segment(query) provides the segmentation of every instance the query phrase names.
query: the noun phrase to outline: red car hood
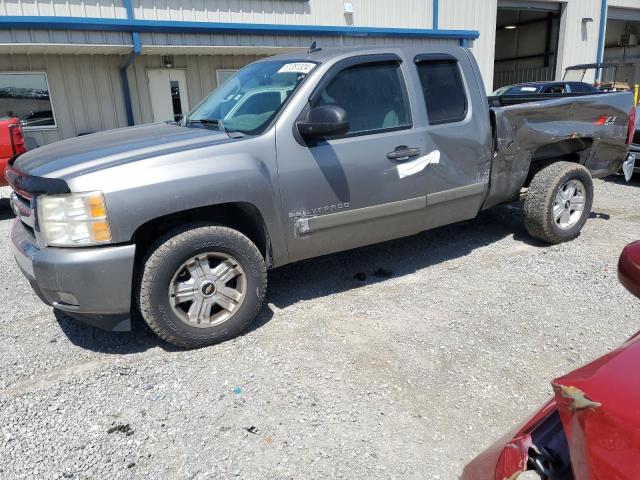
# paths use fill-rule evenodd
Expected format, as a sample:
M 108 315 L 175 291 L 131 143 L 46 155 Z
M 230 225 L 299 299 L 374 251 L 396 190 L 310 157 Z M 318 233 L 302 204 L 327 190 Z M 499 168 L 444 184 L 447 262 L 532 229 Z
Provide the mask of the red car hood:
M 637 335 L 620 348 L 591 363 L 553 381 L 557 407 L 568 441 L 575 478 L 587 480 L 602 480 L 635 479 L 640 475 L 640 337 Z
M 574 478 L 581 480 L 634 480 L 640 477 L 640 332 L 616 350 L 552 382 L 555 396 L 528 420 L 498 441 L 466 466 L 461 480 L 508 480 L 517 479 L 519 473 L 526 469 L 529 449 L 532 444 L 532 432 L 557 410 L 568 442 Z

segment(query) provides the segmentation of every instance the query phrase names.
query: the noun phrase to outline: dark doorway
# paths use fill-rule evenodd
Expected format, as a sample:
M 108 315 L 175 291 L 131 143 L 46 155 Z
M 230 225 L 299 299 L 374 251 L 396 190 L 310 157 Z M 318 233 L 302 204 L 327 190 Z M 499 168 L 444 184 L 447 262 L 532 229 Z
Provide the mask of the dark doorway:
M 556 75 L 557 54 L 561 9 L 561 3 L 536 4 L 529 2 L 499 2 L 497 11 L 495 55 L 494 66 L 494 90 L 506 85 L 534 81 L 554 80 Z M 510 6 L 512 3 L 519 6 Z

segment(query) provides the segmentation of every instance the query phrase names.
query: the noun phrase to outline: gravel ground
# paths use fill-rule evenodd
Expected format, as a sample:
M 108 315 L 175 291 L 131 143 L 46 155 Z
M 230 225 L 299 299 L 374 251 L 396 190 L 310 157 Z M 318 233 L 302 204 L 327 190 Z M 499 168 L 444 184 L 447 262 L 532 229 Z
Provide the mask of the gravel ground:
M 373 478 L 456 479 L 467 462 L 548 398 L 551 379 L 613 349 L 638 329 L 638 303 L 617 283 L 615 267 L 622 246 L 640 236 L 640 180 L 627 185 L 619 179 L 597 182 L 594 212 L 578 241 L 547 247 L 527 238 L 518 205 L 507 205 L 482 214 L 478 219 L 392 242 L 288 266 L 271 272 L 268 301 L 255 327 L 234 341 L 195 351 L 180 351 L 165 345 L 139 324 L 134 333 L 108 334 L 57 316 L 36 298 L 14 264 L 7 241 L 11 218 L 6 197 L 0 200 L 0 235 L 6 245 L 0 252 L 0 267 L 5 273 L 0 302 L 0 478 L 116 478 L 369 479 Z

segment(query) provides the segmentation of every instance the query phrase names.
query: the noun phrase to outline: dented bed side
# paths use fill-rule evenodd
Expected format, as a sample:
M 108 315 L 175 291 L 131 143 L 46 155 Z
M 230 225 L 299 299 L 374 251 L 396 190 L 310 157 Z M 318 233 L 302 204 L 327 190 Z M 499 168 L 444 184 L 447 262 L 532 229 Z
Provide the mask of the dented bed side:
M 491 108 L 491 119 L 494 130 L 494 149 L 489 192 L 483 206 L 485 209 L 517 197 L 522 187 L 527 185 L 532 173 L 551 160 L 558 159 L 575 161 L 585 166 L 595 178 L 600 178 L 619 172 L 628 149 L 627 138 L 630 111 L 633 105 L 633 95 L 627 92 L 613 93 L 579 97 L 574 97 L 502 107 Z

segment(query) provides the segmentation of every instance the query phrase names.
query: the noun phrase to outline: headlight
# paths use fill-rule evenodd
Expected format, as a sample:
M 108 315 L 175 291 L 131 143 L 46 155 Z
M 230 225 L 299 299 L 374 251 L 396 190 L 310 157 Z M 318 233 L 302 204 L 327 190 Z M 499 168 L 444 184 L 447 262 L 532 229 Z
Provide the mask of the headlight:
M 44 195 L 37 197 L 38 215 L 40 230 L 47 245 L 56 246 L 80 246 L 107 243 L 111 241 L 111 235 L 104 198 L 102 192 L 88 192 L 59 195 Z

